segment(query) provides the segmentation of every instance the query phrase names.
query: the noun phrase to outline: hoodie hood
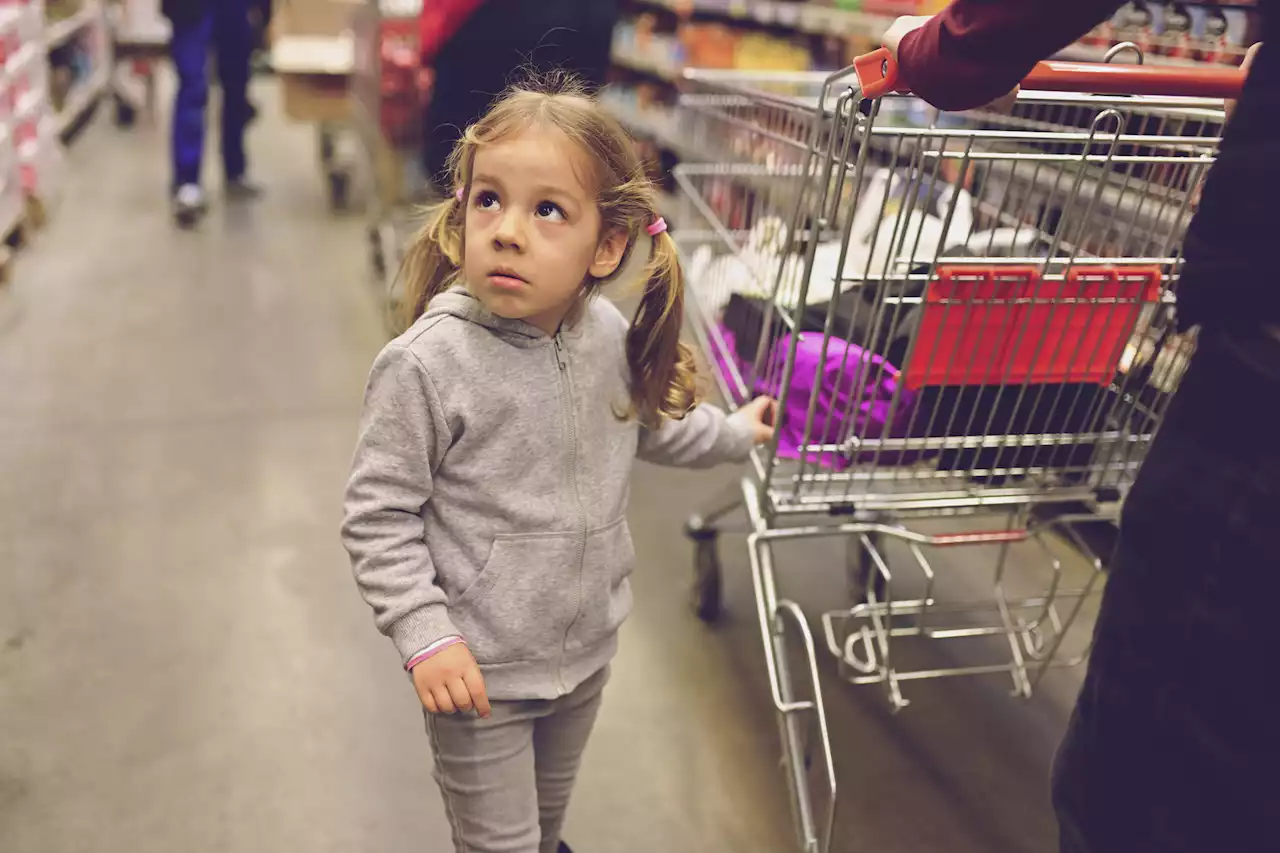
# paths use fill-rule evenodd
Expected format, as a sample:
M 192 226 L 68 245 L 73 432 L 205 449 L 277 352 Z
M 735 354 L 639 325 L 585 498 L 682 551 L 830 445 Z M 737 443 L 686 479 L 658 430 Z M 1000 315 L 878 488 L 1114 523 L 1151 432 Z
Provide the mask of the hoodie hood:
M 449 289 L 432 298 L 422 319 L 450 316 L 484 327 L 517 346 L 536 346 L 549 344 L 553 338 L 539 328 L 523 320 L 500 317 L 490 311 L 463 285 L 453 285 Z M 564 326 L 562 335 L 576 337 L 581 331 L 582 322 Z

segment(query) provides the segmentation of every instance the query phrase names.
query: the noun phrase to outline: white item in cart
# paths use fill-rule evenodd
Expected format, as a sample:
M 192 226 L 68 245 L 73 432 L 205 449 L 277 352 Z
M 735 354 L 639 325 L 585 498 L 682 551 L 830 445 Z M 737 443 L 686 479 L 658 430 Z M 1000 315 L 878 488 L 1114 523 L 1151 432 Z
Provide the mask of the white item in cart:
M 967 190 L 947 185 L 937 192 L 936 201 L 920 200 L 905 218 L 899 215 L 906 202 L 906 193 L 914 188 L 905 180 L 888 170 L 877 170 L 868 180 L 867 187 L 857 202 L 852 219 L 848 252 L 843 267 L 840 266 L 840 241 L 832 241 L 817 247 L 806 298 L 809 304 L 828 301 L 852 284 L 907 274 L 914 267 L 931 264 L 946 245 L 965 242 L 973 226 L 973 199 Z M 779 297 L 784 304 L 794 305 L 794 296 L 780 292 Z
M 273 14 L 273 28 L 279 36 L 292 35 L 315 36 L 339 36 L 350 31 L 354 17 L 367 0 L 286 0 L 276 4 Z
M 906 194 L 921 189 L 890 170 L 881 168 L 870 174 L 852 213 L 848 252 L 841 268 L 842 240 L 829 240 L 816 246 L 806 296 L 807 303 L 825 302 L 854 284 L 908 273 L 914 267 L 931 264 L 947 246 L 986 245 L 973 242 L 973 196 L 965 189 L 947 185 L 919 200 L 907 216 L 900 215 L 907 202 Z M 764 217 L 749 231 L 738 255 L 727 254 L 710 259 L 708 251 L 695 253 L 696 266 L 690 272 L 697 277 L 707 311 L 720 311 L 733 293 L 766 299 L 777 285 L 777 303 L 792 309 L 799 301 L 805 259 L 797 253 L 783 258 L 780 283 L 777 278 L 780 253 L 788 246 L 788 227 L 780 217 Z M 1007 254 L 1008 246 L 1019 241 L 1014 229 L 998 235 L 1004 250 L 992 249 L 993 253 Z M 1035 240 L 1029 229 L 1022 229 L 1029 242 Z M 986 240 L 991 241 L 995 232 L 985 233 Z

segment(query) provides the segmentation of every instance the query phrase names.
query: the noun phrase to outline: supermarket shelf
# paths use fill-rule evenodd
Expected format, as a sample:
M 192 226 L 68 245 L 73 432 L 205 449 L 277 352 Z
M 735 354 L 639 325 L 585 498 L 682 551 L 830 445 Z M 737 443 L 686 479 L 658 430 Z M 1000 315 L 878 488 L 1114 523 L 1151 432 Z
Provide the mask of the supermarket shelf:
M 1090 45 L 1076 43 L 1065 48 L 1056 55 L 1058 59 L 1085 62 L 1104 62 L 1109 48 L 1104 46 Z M 1148 52 L 1144 54 L 1142 64 L 1152 66 L 1184 67 L 1215 67 L 1217 65 L 1198 60 L 1172 57 Z M 1126 52 L 1119 55 L 1114 61 L 1131 65 L 1137 58 L 1132 52 Z
M 808 34 L 846 36 L 861 35 L 878 39 L 893 21 L 894 17 L 839 9 L 815 3 L 775 2 L 768 0 L 639 0 L 645 5 L 668 10 L 679 14 L 694 13 L 719 16 L 735 20 L 751 21 L 763 25 L 784 28 Z
M 101 71 L 87 83 L 81 85 L 71 92 L 63 109 L 57 116 L 56 130 L 59 136 L 66 135 L 106 91 L 110 78 L 109 70 Z
M 712 159 L 708 152 L 701 151 L 679 136 L 673 127 L 665 127 L 664 123 L 620 102 L 615 98 L 605 96 L 603 102 L 612 115 L 634 134 L 652 139 L 673 152 L 682 160 L 695 161 L 706 161 Z
M 611 58 L 614 64 L 656 77 L 670 83 L 675 83 L 681 78 L 682 68 L 668 67 L 645 58 L 615 48 L 612 53 Z
M 41 90 L 29 90 L 20 97 L 14 109 L 14 116 L 19 120 L 23 120 L 40 109 L 46 102 L 48 92 Z
M 0 6 L 0 32 L 6 30 L 23 16 L 23 11 L 21 8 L 11 5 Z
M 861 36 L 878 40 L 896 18 L 889 16 L 839 9 L 814 3 L 778 2 L 771 0 L 636 0 L 641 4 L 670 11 L 680 15 L 692 13 L 722 17 L 731 20 L 751 21 L 763 25 L 777 27 L 814 35 L 850 37 Z M 1076 43 L 1060 52 L 1057 58 L 1081 61 L 1102 62 L 1109 47 Z M 1143 64 L 1163 66 L 1196 67 L 1211 64 L 1200 60 L 1169 57 L 1148 51 Z M 1122 55 L 1119 61 L 1132 62 L 1132 56 Z
M 80 11 L 69 17 L 55 22 L 48 26 L 46 32 L 46 44 L 47 50 L 53 50 L 65 44 L 78 35 L 81 31 L 90 26 L 101 17 L 101 7 L 100 0 L 87 0 Z
M 5 63 L 4 69 L 10 76 L 17 76 L 23 72 L 28 64 L 37 59 L 44 62 L 43 50 L 36 44 L 27 43 Z

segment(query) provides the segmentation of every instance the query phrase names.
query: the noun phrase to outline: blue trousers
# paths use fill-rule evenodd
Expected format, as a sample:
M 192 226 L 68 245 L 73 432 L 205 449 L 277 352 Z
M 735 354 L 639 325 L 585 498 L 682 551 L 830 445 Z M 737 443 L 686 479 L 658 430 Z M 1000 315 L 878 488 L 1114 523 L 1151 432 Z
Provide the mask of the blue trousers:
M 243 141 L 245 129 L 251 117 L 248 93 L 253 36 L 249 16 L 250 0 L 217 0 L 204 4 L 204 9 L 187 20 L 175 21 L 171 44 L 172 59 L 178 75 L 178 89 L 174 111 L 172 137 L 173 187 L 200 183 L 205 135 L 205 114 L 209 96 L 209 56 L 214 53 L 219 82 L 223 93 L 221 120 L 221 151 L 225 176 L 229 180 L 240 179 L 245 173 L 247 165 Z

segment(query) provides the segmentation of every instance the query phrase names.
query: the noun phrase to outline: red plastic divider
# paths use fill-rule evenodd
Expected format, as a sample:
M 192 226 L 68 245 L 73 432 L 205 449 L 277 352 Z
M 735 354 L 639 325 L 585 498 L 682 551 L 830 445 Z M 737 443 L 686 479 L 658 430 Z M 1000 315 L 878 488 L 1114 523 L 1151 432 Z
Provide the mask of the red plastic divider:
M 1044 281 L 1037 267 L 960 266 L 940 267 L 929 286 L 913 352 L 904 372 L 906 387 L 1080 383 L 1110 383 L 1144 306 L 1159 300 L 1162 278 L 1159 266 L 1085 265 L 1073 267 L 1064 280 Z

